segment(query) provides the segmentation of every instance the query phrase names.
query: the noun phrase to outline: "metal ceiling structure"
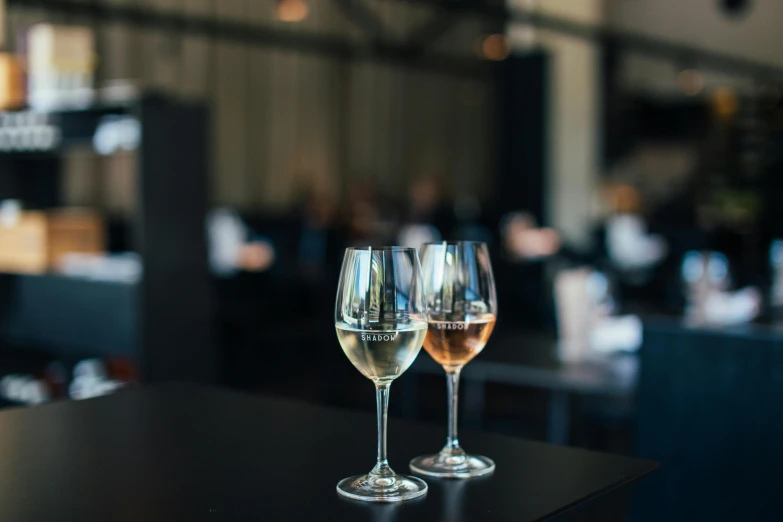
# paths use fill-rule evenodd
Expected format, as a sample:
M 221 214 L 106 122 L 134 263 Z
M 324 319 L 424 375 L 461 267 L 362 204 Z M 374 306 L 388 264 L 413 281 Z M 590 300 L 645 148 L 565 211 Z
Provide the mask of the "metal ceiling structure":
M 6 0 L 9 8 L 31 8 L 101 21 L 111 21 L 137 26 L 205 36 L 259 46 L 271 46 L 348 60 L 379 61 L 441 73 L 469 77 L 484 77 L 490 68 L 487 62 L 479 58 L 468 58 L 432 51 L 432 45 L 451 28 L 456 19 L 461 16 L 479 17 L 498 28 L 509 22 L 516 22 L 567 35 L 612 48 L 685 63 L 694 63 L 698 67 L 747 76 L 764 81 L 783 82 L 783 68 L 731 55 L 602 26 L 591 25 L 529 11 L 511 10 L 501 0 L 385 0 L 389 2 L 405 2 L 426 7 L 432 11 L 431 17 L 417 30 L 403 38 L 394 37 L 364 0 L 331 0 L 351 21 L 362 29 L 367 39 L 359 42 L 343 37 L 303 31 L 284 30 L 269 25 L 217 19 L 213 17 L 189 15 L 143 7 L 71 0 Z
M 321 34 L 310 31 L 285 29 L 267 24 L 220 19 L 215 17 L 160 10 L 147 7 L 67 0 L 6 0 L 9 8 L 33 9 L 93 21 L 115 22 L 132 26 L 163 30 L 168 32 L 201 36 L 250 45 L 274 47 L 344 60 L 383 62 L 401 66 L 422 69 L 436 73 L 466 77 L 484 78 L 490 71 L 489 63 L 477 57 L 473 58 L 433 51 L 427 48 L 434 42 L 431 34 L 429 39 L 417 34 L 414 39 L 391 38 L 381 22 L 362 0 L 332 0 L 347 16 L 351 21 L 363 29 L 366 38 L 358 41 L 347 37 Z M 441 34 L 447 30 L 447 26 L 438 30 Z
M 589 41 L 601 45 L 610 45 L 616 49 L 674 61 L 695 64 L 699 67 L 724 72 L 749 76 L 759 80 L 783 81 L 783 68 L 733 55 L 669 41 L 662 39 L 622 30 L 582 23 L 533 11 L 510 9 L 502 2 L 490 0 L 385 0 L 420 5 L 425 4 L 442 11 L 482 17 L 502 23 L 515 22 Z

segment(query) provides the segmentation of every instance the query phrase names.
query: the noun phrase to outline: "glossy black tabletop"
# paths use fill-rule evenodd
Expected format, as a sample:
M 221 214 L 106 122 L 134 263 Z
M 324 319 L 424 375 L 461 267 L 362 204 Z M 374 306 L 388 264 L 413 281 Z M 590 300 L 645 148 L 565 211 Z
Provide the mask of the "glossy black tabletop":
M 375 420 L 373 415 L 324 408 L 282 399 L 254 396 L 189 385 L 173 384 L 122 391 L 112 396 L 78 402 L 65 402 L 0 413 L 0 518 L 3 522 L 210 521 L 246 520 L 359 521 L 528 521 L 545 519 L 631 482 L 656 468 L 653 462 L 555 446 L 487 434 L 464 434 L 464 447 L 494 458 L 498 468 L 490 478 L 470 481 L 430 481 L 428 496 L 396 507 L 371 505 L 344 500 L 336 494 L 335 483 L 345 476 L 369 471 L 374 463 Z M 399 472 L 406 471 L 409 458 L 441 447 L 444 432 L 436 427 L 390 419 L 389 451 L 391 464 Z M 366 393 L 374 393 L 369 382 Z

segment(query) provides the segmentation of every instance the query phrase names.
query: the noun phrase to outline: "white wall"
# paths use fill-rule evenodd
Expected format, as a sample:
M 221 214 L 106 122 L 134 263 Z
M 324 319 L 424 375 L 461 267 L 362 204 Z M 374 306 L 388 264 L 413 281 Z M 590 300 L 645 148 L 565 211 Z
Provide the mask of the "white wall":
M 736 18 L 727 16 L 718 6 L 718 2 L 710 0 L 692 0 L 685 2 L 674 0 L 609 0 L 607 4 L 607 24 L 616 29 L 638 33 L 667 41 L 725 54 L 769 65 L 783 66 L 783 33 L 780 29 L 783 18 L 783 0 L 751 0 L 749 9 Z M 691 62 L 684 56 L 680 61 L 646 56 L 627 52 L 622 58 L 621 70 L 625 87 L 636 92 L 645 92 L 659 96 L 682 96 L 677 80 L 677 74 L 684 68 L 696 68 L 704 79 L 704 88 L 700 96 L 708 95 L 714 88 L 728 86 L 742 92 L 752 92 L 755 88 L 754 78 L 725 72 L 706 69 L 697 61 Z
M 719 9 L 717 0 L 607 0 L 606 21 L 612 27 L 741 57 L 783 67 L 783 0 L 750 0 L 750 9 L 740 18 L 729 18 Z

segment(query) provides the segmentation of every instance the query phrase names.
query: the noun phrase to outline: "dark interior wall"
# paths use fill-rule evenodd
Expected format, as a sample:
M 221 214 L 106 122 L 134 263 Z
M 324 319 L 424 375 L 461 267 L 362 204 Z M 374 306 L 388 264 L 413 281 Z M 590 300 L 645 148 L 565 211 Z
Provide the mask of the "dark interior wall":
M 498 160 L 495 193 L 496 210 L 501 213 L 516 210 L 524 210 L 531 213 L 540 224 L 546 224 L 547 217 L 546 176 L 547 172 L 546 151 L 548 93 L 549 57 L 545 51 L 536 51 L 512 56 L 496 67 L 496 84 L 497 154 Z
M 441 175 L 449 192 L 488 195 L 492 158 L 487 131 L 491 120 L 489 78 L 448 74 L 427 68 L 411 68 L 381 60 L 296 51 L 275 45 L 274 41 L 259 45 L 202 35 L 129 25 L 119 21 L 92 21 L 87 17 L 53 13 L 35 3 L 19 1 L 8 7 L 8 47 L 15 48 L 25 27 L 38 22 L 77 23 L 95 26 L 100 62 L 98 84 L 127 79 L 142 87 L 207 101 L 212 109 L 211 202 L 245 209 L 286 210 L 294 206 L 305 186 L 328 185 L 336 196 L 359 180 L 370 180 L 395 197 L 406 195 L 408 179 L 425 174 Z M 158 10 L 232 23 L 255 24 L 288 34 L 313 34 L 356 42 L 365 47 L 378 37 L 332 1 L 309 2 L 310 14 L 302 23 L 292 24 L 275 19 L 275 3 L 240 0 L 127 0 L 121 6 Z M 438 12 L 408 3 L 373 0 L 364 2 L 388 31 L 388 41 L 402 42 L 422 28 Z M 424 52 L 475 60 L 475 40 L 485 32 L 481 19 L 458 15 Z M 108 0 L 96 0 L 95 4 L 115 5 Z M 108 171 L 110 165 L 94 167 Z

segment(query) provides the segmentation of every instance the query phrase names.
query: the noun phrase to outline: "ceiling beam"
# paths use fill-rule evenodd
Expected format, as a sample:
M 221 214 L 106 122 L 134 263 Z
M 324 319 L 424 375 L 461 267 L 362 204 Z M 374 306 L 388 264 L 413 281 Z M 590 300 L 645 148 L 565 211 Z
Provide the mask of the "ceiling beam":
M 453 28 L 459 18 L 451 13 L 441 14 L 443 13 L 435 13 L 408 34 L 408 41 L 412 46 L 420 48 L 423 53 L 427 48 L 433 45 L 451 29 Z
M 27 8 L 84 19 L 90 22 L 113 22 L 132 26 L 158 29 L 170 33 L 196 35 L 255 46 L 266 46 L 350 61 L 380 62 L 398 66 L 418 69 L 439 74 L 475 78 L 487 78 L 492 66 L 483 60 L 444 53 L 419 55 L 411 45 L 391 42 L 359 42 L 347 37 L 315 33 L 311 31 L 286 29 L 257 23 L 220 19 L 214 17 L 159 10 L 132 5 L 83 2 L 76 0 L 5 0 L 9 8 L 23 9 Z
M 388 38 L 389 34 L 388 29 L 378 15 L 370 9 L 364 1 L 360 0 L 332 0 L 346 17 L 364 32 L 368 38 L 375 40 Z
M 755 79 L 779 82 L 783 80 L 783 68 L 770 64 L 725 53 L 632 32 L 614 29 L 604 25 L 593 25 L 548 15 L 535 11 L 510 9 L 500 2 L 474 2 L 462 0 L 387 0 L 385 1 L 406 2 L 420 6 L 427 5 L 441 12 L 461 13 L 467 15 L 471 14 L 504 23 L 516 22 L 530 25 L 542 29 L 570 36 L 600 45 L 611 45 L 620 50 L 680 62 L 684 61 L 702 68 L 747 76 Z

